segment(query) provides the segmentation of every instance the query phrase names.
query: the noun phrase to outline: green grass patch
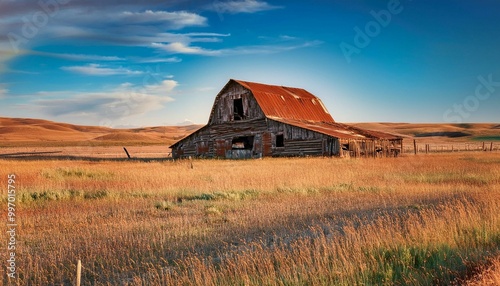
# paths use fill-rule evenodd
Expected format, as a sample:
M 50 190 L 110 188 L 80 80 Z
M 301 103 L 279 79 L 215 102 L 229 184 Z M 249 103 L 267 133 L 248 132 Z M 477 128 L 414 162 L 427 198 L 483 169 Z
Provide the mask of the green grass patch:
M 198 194 L 188 195 L 190 194 L 179 195 L 177 200 L 181 202 L 184 200 L 190 201 L 197 200 L 211 201 L 222 200 L 228 200 L 235 201 L 244 200 L 248 199 L 255 198 L 259 195 L 259 192 L 255 190 L 246 190 L 242 191 L 219 192 L 207 193 Z
M 71 189 L 68 190 L 64 189 L 65 190 L 51 191 L 53 190 L 33 191 L 28 191 L 20 192 L 17 199 L 19 202 L 26 203 L 33 203 L 42 202 L 63 200 L 80 199 L 101 199 L 109 196 L 109 191 L 107 190 L 83 191 Z
M 108 197 L 109 193 L 107 190 L 97 190 L 93 191 L 89 191 L 84 193 L 83 198 L 86 199 L 101 199 L 107 197 Z
M 471 139 L 471 140 L 476 141 L 500 141 L 500 136 L 494 135 L 488 135 L 486 136 L 476 136 L 472 138 Z
M 490 180 L 483 175 L 477 174 L 466 174 L 447 172 L 441 173 L 432 173 L 416 174 L 412 174 L 404 175 L 403 178 L 407 183 L 416 183 L 439 184 L 464 184 L 472 186 L 484 186 L 489 184 Z
M 435 247 L 415 246 L 397 246 L 393 248 L 377 248 L 367 253 L 367 257 L 373 260 L 375 268 L 364 274 L 364 283 L 371 285 L 433 285 L 437 283 L 447 281 L 451 282 L 457 278 L 457 274 L 466 270 L 465 262 L 461 252 L 457 249 L 444 245 L 440 245 Z
M 363 272 L 360 283 L 366 285 L 448 285 L 460 278 L 467 272 L 467 267 L 482 262 L 490 256 L 494 256 L 500 254 L 500 233 L 488 231 L 484 228 L 463 229 L 455 239 L 453 246 L 447 244 L 427 245 L 397 245 L 393 247 L 381 247 L 364 252 L 371 266 L 371 270 Z
M 88 179 L 103 180 L 112 178 L 115 175 L 111 172 L 107 172 L 96 170 L 87 170 L 79 168 L 59 168 L 48 170 L 42 171 L 42 176 L 48 179 L 52 179 L 63 180 L 71 178 L 82 179 Z

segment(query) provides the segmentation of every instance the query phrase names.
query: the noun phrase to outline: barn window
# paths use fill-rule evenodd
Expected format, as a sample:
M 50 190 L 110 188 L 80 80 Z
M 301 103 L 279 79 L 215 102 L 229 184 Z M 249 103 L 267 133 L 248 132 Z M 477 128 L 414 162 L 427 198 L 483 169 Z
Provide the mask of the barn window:
M 284 136 L 283 134 L 280 134 L 276 135 L 276 147 L 284 147 Z
M 235 122 L 237 120 L 243 120 L 244 118 L 243 106 L 243 102 L 242 98 L 238 98 L 240 99 L 234 99 L 233 102 L 234 118 Z
M 243 137 L 237 137 L 233 138 L 232 143 L 232 149 L 239 149 L 252 150 L 253 148 L 254 136 L 245 136 Z

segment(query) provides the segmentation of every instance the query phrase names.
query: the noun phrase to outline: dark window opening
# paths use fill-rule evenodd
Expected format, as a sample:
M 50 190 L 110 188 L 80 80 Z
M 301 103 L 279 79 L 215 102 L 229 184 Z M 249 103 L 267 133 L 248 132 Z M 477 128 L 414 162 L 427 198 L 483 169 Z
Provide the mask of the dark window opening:
M 243 101 L 240 97 L 239 99 L 235 99 L 233 100 L 234 114 L 234 120 L 243 120 L 245 116 L 244 117 L 243 106 Z
M 252 150 L 253 148 L 254 136 L 245 136 L 243 137 L 237 137 L 233 138 L 232 143 L 232 149 L 237 149 Z
M 284 135 L 282 134 L 278 134 L 280 135 L 276 135 L 276 147 L 284 147 Z

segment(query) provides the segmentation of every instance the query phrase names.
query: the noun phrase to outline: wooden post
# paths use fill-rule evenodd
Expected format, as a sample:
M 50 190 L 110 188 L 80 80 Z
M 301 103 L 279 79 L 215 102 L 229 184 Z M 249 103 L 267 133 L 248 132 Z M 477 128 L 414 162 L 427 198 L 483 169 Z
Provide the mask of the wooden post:
M 125 152 L 128 157 L 128 159 L 131 159 L 131 155 L 130 157 L 129 153 L 125 147 L 123 147 L 123 148 Z
M 76 281 L 76 286 L 80 286 L 81 284 L 81 260 L 78 260 L 77 265 L 77 272 L 76 276 L 77 274 Z
M 372 141 L 372 145 L 373 143 L 372 147 L 373 157 L 376 158 L 376 145 L 375 141 Z
M 482 151 L 485 151 L 485 142 L 483 142 L 482 149 Z
M 493 142 L 490 142 L 490 152 L 493 151 Z
M 414 148 L 414 153 L 416 156 L 417 152 L 417 148 L 416 141 L 414 138 L 413 142 Z

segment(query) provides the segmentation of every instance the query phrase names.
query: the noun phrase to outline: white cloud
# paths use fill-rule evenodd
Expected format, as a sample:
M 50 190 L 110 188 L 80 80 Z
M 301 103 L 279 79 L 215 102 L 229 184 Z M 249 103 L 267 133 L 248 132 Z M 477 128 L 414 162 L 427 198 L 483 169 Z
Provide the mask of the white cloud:
M 141 59 L 137 60 L 138 62 L 143 63 L 178 63 L 182 61 L 183 60 L 177 57 L 168 57 L 166 58 L 155 58 Z
M 149 112 L 163 108 L 165 104 L 174 100 L 170 95 L 178 84 L 175 80 L 164 80 L 155 84 L 143 86 L 139 86 L 129 83 L 124 83 L 110 89 L 99 92 L 81 93 L 73 93 L 70 98 L 63 98 L 59 92 L 53 92 L 52 96 L 48 92 L 44 92 L 49 99 L 42 99 L 34 101 L 37 111 L 50 116 L 59 116 L 77 118 L 82 118 L 103 121 L 112 121 L 116 122 L 130 117 L 149 113 Z
M 180 42 L 174 42 L 172 43 L 167 44 L 159 43 L 154 43 L 153 42 L 152 47 L 161 49 L 170 53 L 177 54 L 188 54 L 197 55 L 216 56 L 221 54 L 221 52 L 216 50 L 210 50 L 195 46 L 190 46 Z
M 57 53 L 52 53 L 46 52 L 32 51 L 31 54 L 39 55 L 44 56 L 58 58 L 75 61 L 124 61 L 127 59 L 121 57 L 113 56 L 91 55 L 83 54 L 79 54 Z
M 251 54 L 269 54 L 289 51 L 301 48 L 314 47 L 323 43 L 320 41 L 311 41 L 293 45 L 266 45 L 244 46 L 226 49 L 212 50 L 195 46 L 191 46 L 178 42 L 166 44 L 160 43 L 153 43 L 152 47 L 174 54 L 189 54 L 193 55 L 216 56 L 246 55 Z
M 1 85 L 0 83 L 0 99 L 5 97 L 7 96 L 9 91 L 5 86 L 6 85 Z
M 197 14 L 184 11 L 169 12 L 165 11 L 157 11 L 147 10 L 144 12 L 128 12 L 130 11 L 123 12 L 116 17 L 124 23 L 129 24 L 154 23 L 168 23 L 168 26 L 172 29 L 181 29 L 185 27 L 192 26 L 205 26 L 207 21 L 206 18 Z
M 215 1 L 212 5 L 207 8 L 221 14 L 226 13 L 232 14 L 243 13 L 252 13 L 269 10 L 278 9 L 282 8 L 282 7 L 270 5 L 267 2 L 254 0 L 242 0 L 238 1 L 225 1 L 223 2 L 219 1 Z
M 297 38 L 292 36 L 286 35 L 281 35 L 280 34 L 279 39 L 285 41 L 296 40 Z
M 0 10 L 0 50 L 13 50 L 7 35 L 14 35 L 19 41 L 15 46 L 16 53 L 23 50 L 27 50 L 44 42 L 48 42 L 62 38 L 83 41 L 91 41 L 98 44 L 110 44 L 134 46 L 145 46 L 155 41 L 166 31 L 183 29 L 190 27 L 200 27 L 207 26 L 207 18 L 196 13 L 187 11 L 168 11 L 169 3 L 142 3 L 147 1 L 141 1 L 137 3 L 130 1 L 93 1 L 73 0 L 63 4 L 51 6 L 45 10 L 39 5 L 51 2 L 21 0 L 17 1 L 6 1 Z M 117 59 L 111 57 L 95 59 L 108 61 Z M 27 29 L 26 20 L 35 28 Z M 213 38 L 200 40 L 212 41 L 217 39 Z M 149 6 L 156 9 L 143 10 Z M 42 22 L 32 23 L 35 19 Z M 0 55 L 0 61 L 4 57 Z
M 106 67 L 102 65 L 98 64 L 89 64 L 85 66 L 65 66 L 60 68 L 63 70 L 82 74 L 89 75 L 98 76 L 121 75 L 134 75 L 143 74 L 143 71 L 137 71 L 128 69 L 123 67 L 113 68 Z

